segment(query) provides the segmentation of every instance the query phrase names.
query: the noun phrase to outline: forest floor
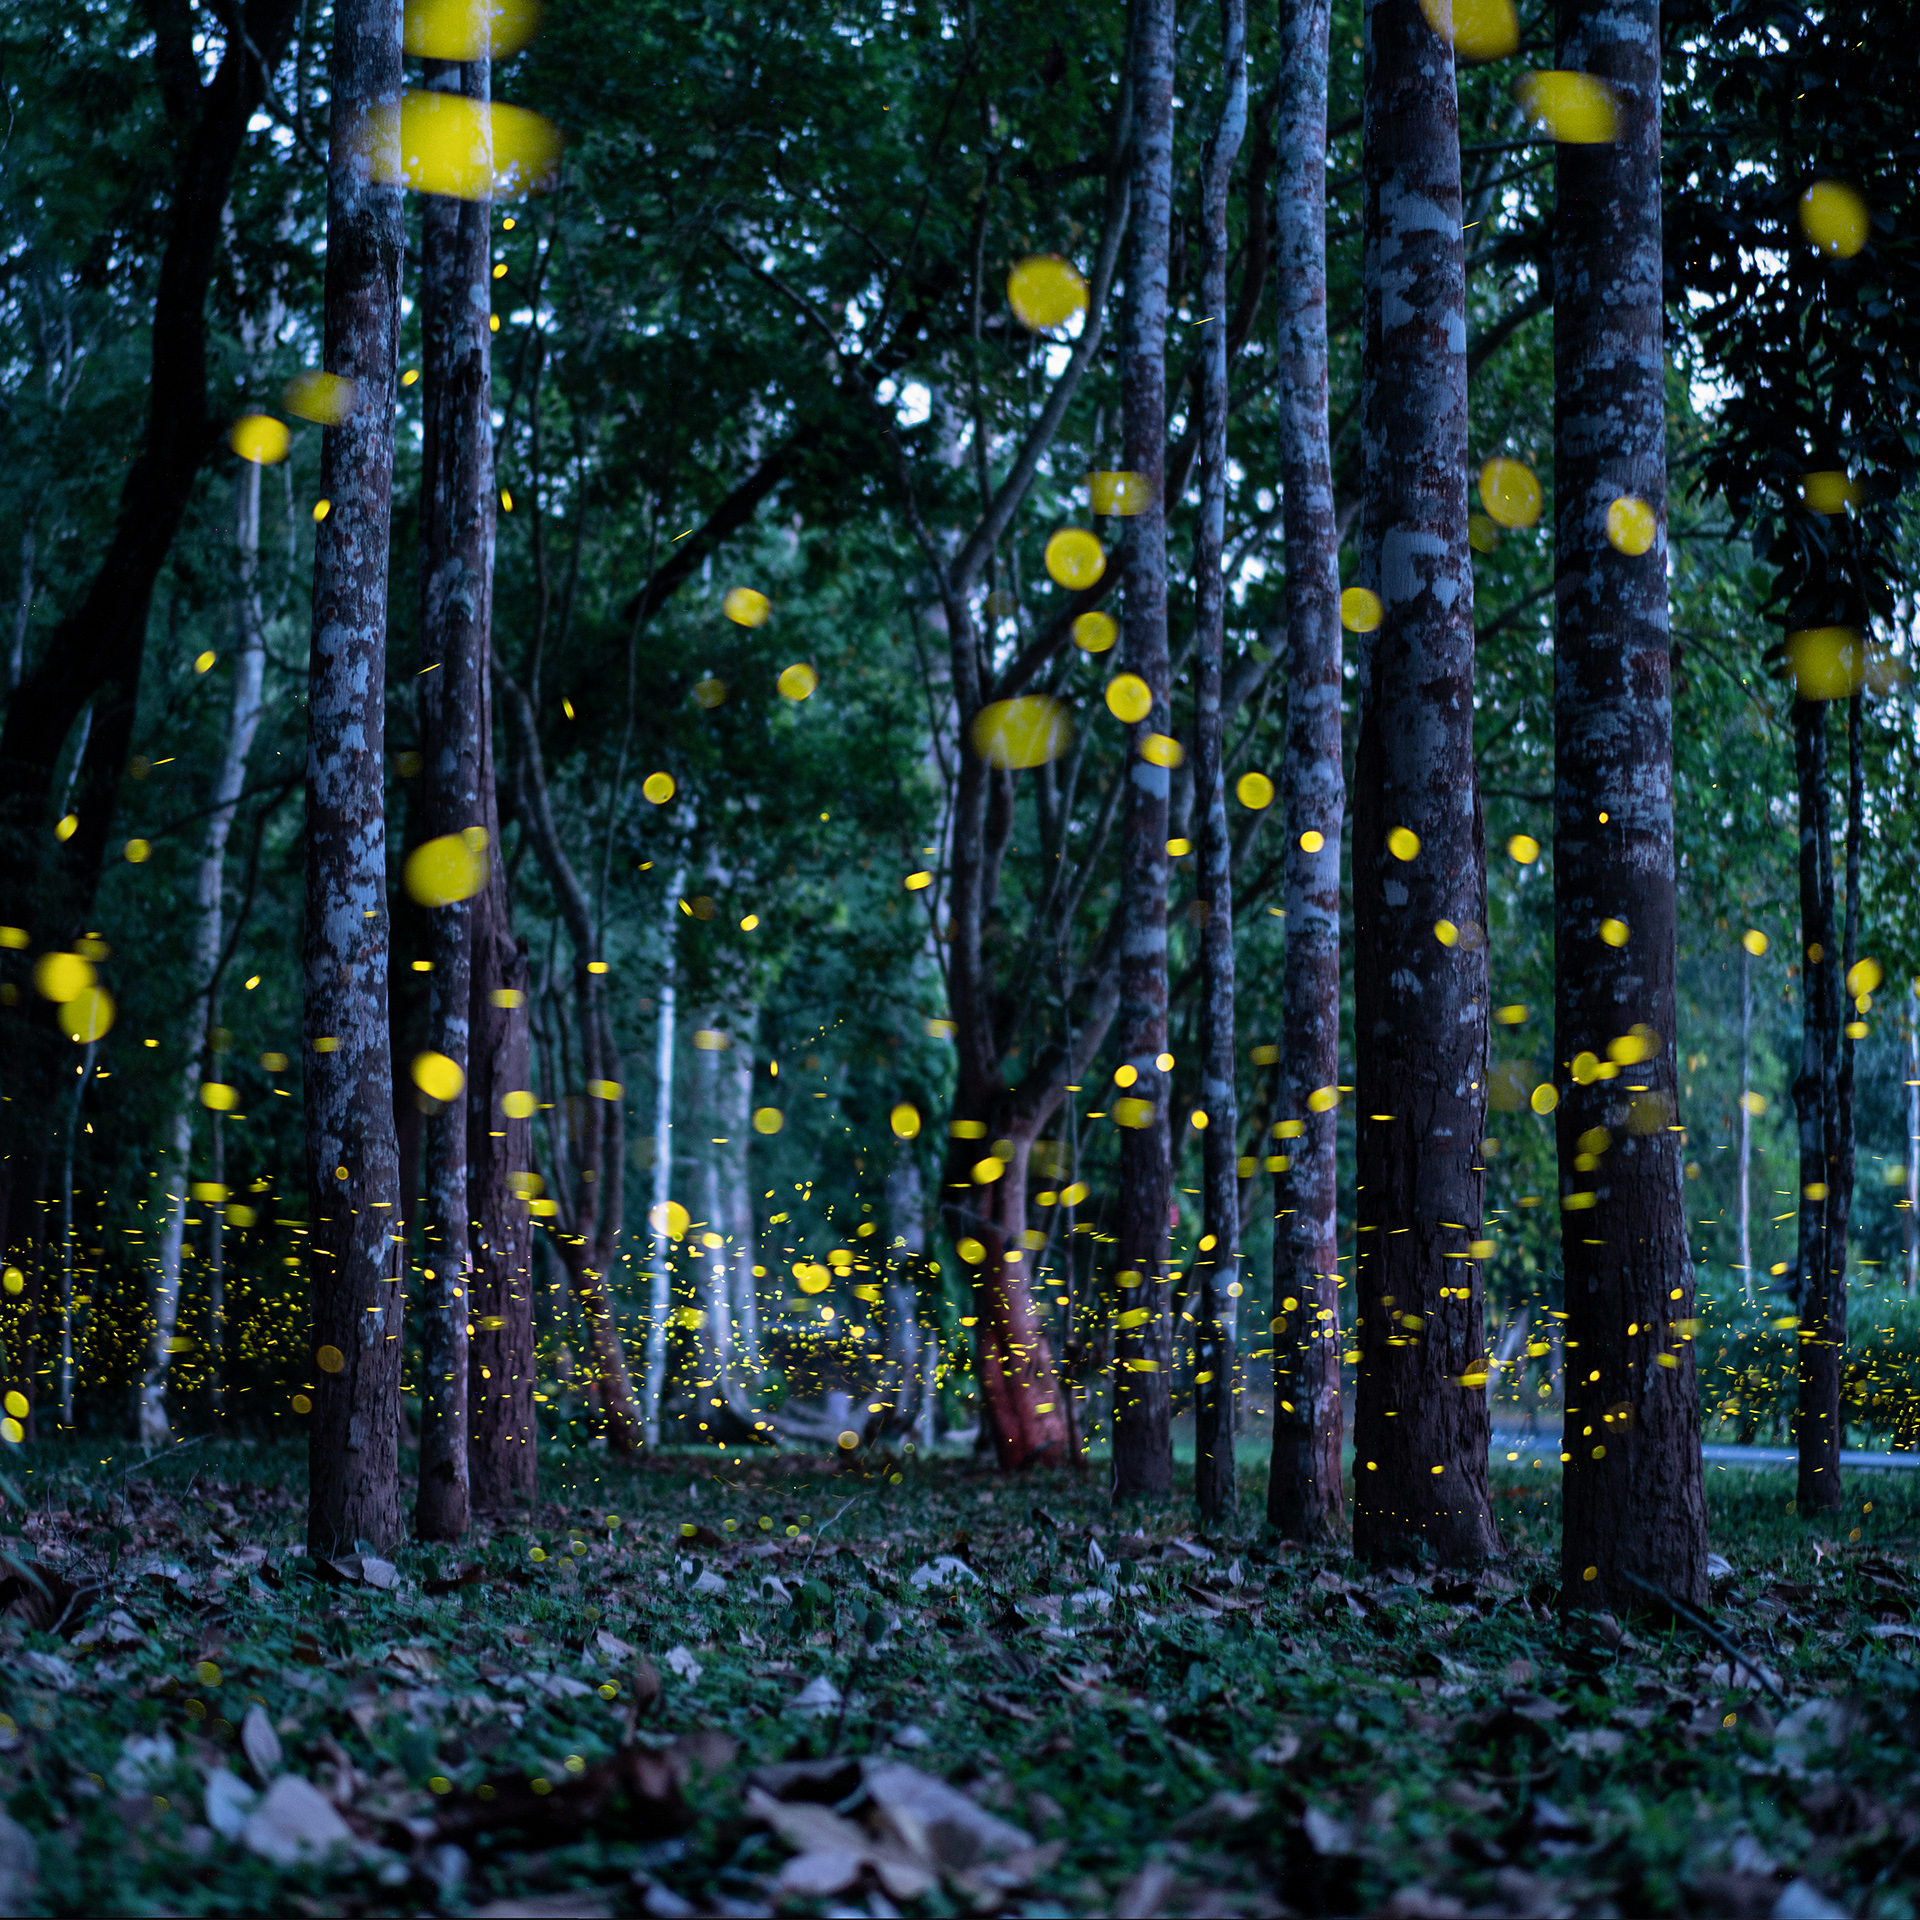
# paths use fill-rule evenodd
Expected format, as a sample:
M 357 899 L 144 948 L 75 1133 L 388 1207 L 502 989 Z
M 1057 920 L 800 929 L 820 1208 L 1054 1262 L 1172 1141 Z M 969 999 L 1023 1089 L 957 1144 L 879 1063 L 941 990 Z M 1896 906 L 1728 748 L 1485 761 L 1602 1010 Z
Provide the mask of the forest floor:
M 1855 1476 L 1845 1517 L 1803 1524 L 1782 1474 L 1710 1473 L 1715 1621 L 1779 1689 L 1779 1700 L 1697 1633 L 1555 1612 L 1558 1494 L 1517 1471 L 1494 1472 L 1508 1559 L 1476 1579 L 1364 1570 L 1341 1550 L 1274 1549 L 1261 1534 L 1259 1476 L 1245 1476 L 1243 1525 L 1203 1537 L 1185 1508 L 1116 1519 L 1094 1474 L 1004 1481 L 961 1461 L 669 1456 L 629 1468 L 593 1451 L 543 1453 L 539 1510 L 466 1545 L 317 1564 L 301 1552 L 304 1459 L 289 1449 L 193 1446 L 148 1464 L 96 1445 L 13 1455 L 0 1568 L 0 1913 L 1225 1915 L 1229 1914 L 1912 1916 L 1920 1873 L 1920 1490 L 1908 1475 Z

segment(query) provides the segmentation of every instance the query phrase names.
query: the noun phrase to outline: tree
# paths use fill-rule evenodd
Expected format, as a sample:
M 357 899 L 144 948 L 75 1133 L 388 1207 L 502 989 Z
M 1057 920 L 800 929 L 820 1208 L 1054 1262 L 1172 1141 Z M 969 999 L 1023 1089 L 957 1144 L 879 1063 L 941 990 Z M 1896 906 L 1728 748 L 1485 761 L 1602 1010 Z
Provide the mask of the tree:
M 1170 1423 L 1173 1356 L 1168 1241 L 1172 1179 L 1168 1112 L 1172 1058 L 1167 1052 L 1167 847 L 1172 755 L 1161 743 L 1171 739 L 1167 598 L 1166 340 L 1173 159 L 1173 91 L 1177 56 L 1173 0 L 1138 0 L 1132 11 L 1133 163 L 1122 372 L 1124 463 L 1139 479 L 1145 502 L 1131 526 L 1124 563 L 1125 663 L 1147 689 L 1149 709 L 1129 727 L 1121 847 L 1122 918 L 1119 1023 L 1125 1109 L 1120 1155 L 1119 1312 L 1114 1350 L 1113 1485 L 1116 1500 L 1165 1497 L 1173 1492 Z
M 1617 124 L 1612 142 L 1559 146 L 1555 227 L 1555 1056 L 1568 1076 L 1555 1117 L 1561 1178 L 1566 1362 L 1563 1600 L 1624 1610 L 1645 1605 L 1645 1583 L 1696 1606 L 1706 1601 L 1706 1545 L 1698 1386 L 1693 1348 L 1694 1274 L 1684 1210 L 1676 1057 L 1675 901 L 1666 547 L 1665 364 L 1661 317 L 1659 14 L 1653 0 L 1561 0 L 1557 25 L 1559 67 L 1598 76 L 1611 87 Z
M 1487 1499 L 1489 1440 L 1480 1251 L 1488 1028 L 1484 834 L 1473 753 L 1473 587 L 1467 525 L 1467 383 L 1459 146 L 1453 59 L 1412 0 L 1368 0 L 1364 170 L 1365 319 L 1362 375 L 1366 489 L 1361 576 L 1375 585 L 1383 612 L 1363 660 L 1353 819 L 1359 1273 L 1355 1552 L 1372 1559 L 1423 1549 L 1444 1564 L 1474 1562 L 1499 1550 Z
M 424 418 L 420 529 L 423 786 L 429 844 L 479 860 L 482 887 L 494 854 L 481 819 L 481 684 L 490 653 L 494 505 L 489 328 L 491 194 L 427 196 L 421 222 Z M 423 1287 L 420 1302 L 422 1424 L 415 1529 L 422 1540 L 462 1538 L 470 1517 L 469 1384 L 473 1251 L 468 1100 L 473 987 L 474 891 L 464 876 L 458 886 L 433 890 L 429 1022 L 433 1106 L 426 1123 Z M 484 52 L 464 63 L 429 61 L 427 87 L 461 95 L 485 108 L 491 93 L 490 56 Z
M 1194 551 L 1197 650 L 1195 807 L 1200 816 L 1202 911 L 1202 1096 L 1207 1123 L 1203 1139 L 1203 1229 L 1197 1268 L 1199 1333 L 1195 1381 L 1196 1497 L 1202 1516 L 1215 1521 L 1232 1513 L 1238 1501 L 1234 1441 L 1235 1305 L 1239 1290 L 1240 1212 L 1234 1002 L 1233 849 L 1227 816 L 1222 696 L 1225 584 L 1222 571 L 1228 479 L 1228 196 L 1247 117 L 1245 0 L 1222 0 L 1222 112 L 1203 162 L 1204 261 L 1200 291 L 1207 327 L 1201 354 L 1201 506 Z
M 310 1227 L 309 1262 L 316 1378 L 310 1436 L 308 1547 L 318 1554 L 349 1552 L 358 1539 L 386 1548 L 402 1537 L 397 1474 L 404 1262 L 387 1004 L 389 957 L 383 752 L 386 631 L 402 217 L 397 157 L 401 54 L 398 10 L 377 0 L 340 0 L 335 12 L 328 187 L 325 370 L 351 384 L 352 410 L 324 434 L 321 485 L 328 508 L 316 538 L 310 666 L 305 945 L 306 1153 Z
M 1337 1241 L 1337 1096 L 1340 1026 L 1340 865 L 1345 797 L 1341 731 L 1342 655 L 1337 525 L 1329 442 L 1326 238 L 1326 153 L 1329 8 L 1325 0 L 1290 0 L 1284 12 L 1276 138 L 1282 488 L 1285 508 L 1287 727 L 1282 776 L 1287 937 L 1278 1068 L 1273 1309 L 1275 1398 L 1267 1518 L 1287 1538 L 1331 1536 L 1344 1518 Z

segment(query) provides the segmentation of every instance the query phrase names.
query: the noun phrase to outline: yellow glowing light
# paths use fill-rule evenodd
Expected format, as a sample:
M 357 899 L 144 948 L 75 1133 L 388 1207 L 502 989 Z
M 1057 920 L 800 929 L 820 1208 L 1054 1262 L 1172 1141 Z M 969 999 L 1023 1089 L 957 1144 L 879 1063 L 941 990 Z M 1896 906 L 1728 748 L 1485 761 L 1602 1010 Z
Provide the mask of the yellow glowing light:
M 486 833 L 480 829 L 470 829 L 466 833 L 441 836 L 420 844 L 406 859 L 402 877 L 408 894 L 416 903 L 433 909 L 475 897 L 486 885 L 490 874 Z
M 996 1157 L 990 1156 L 975 1163 L 970 1171 L 974 1184 L 989 1185 L 999 1180 L 1006 1171 L 1006 1164 Z
M 1457 924 L 1445 919 L 1435 922 L 1434 929 L 1435 937 L 1442 946 L 1450 948 L 1457 945 L 1460 936 Z
M 690 1223 L 690 1216 L 686 1208 L 678 1201 L 668 1200 L 653 1205 L 648 1212 L 649 1225 L 656 1236 L 662 1235 L 677 1240 L 685 1234 Z
M 1153 765 L 1165 768 L 1176 768 L 1185 762 L 1184 746 L 1171 736 L 1158 733 L 1148 733 L 1139 741 L 1139 752 L 1142 759 Z
M 1071 714 L 1064 704 L 1046 695 L 1028 695 L 989 704 L 976 715 L 969 734 L 976 752 L 990 765 L 1004 769 L 1031 769 L 1060 757 L 1073 743 Z
M 1131 1130 L 1140 1130 L 1149 1126 L 1153 1118 L 1153 1105 L 1148 1099 L 1128 1095 L 1115 1101 L 1112 1110 L 1112 1115 L 1116 1125 Z
M 1479 63 L 1513 54 L 1519 43 L 1519 28 L 1512 0 L 1420 0 L 1421 12 L 1434 32 L 1450 43 L 1461 60 Z
M 754 931 L 760 923 L 758 914 L 748 914 L 740 920 L 740 929 L 745 932 Z
M 1802 498 L 1811 512 L 1829 516 L 1838 514 L 1857 501 L 1860 491 L 1844 471 L 1819 471 L 1803 474 L 1801 482 Z
M 1599 931 L 1601 939 L 1610 947 L 1619 948 L 1626 945 L 1630 936 L 1628 926 L 1624 921 L 1614 918 L 1606 918 L 1600 924 Z
M 1021 259 L 1011 270 L 1007 283 L 1008 302 L 1017 320 L 1030 331 L 1048 331 L 1060 326 L 1086 307 L 1088 296 L 1087 282 L 1071 264 L 1054 255 L 1034 255 Z
M 9 1390 L 5 1396 L 4 1404 L 6 1413 L 14 1418 L 24 1420 L 30 1412 L 30 1405 L 25 1396 L 16 1390 Z
M 648 775 L 642 784 L 642 792 L 645 799 L 654 805 L 663 805 L 674 797 L 677 787 L 673 775 L 664 771 L 657 771 Z
M 33 984 L 42 997 L 57 1004 L 66 1004 L 95 983 L 96 973 L 91 963 L 80 955 L 66 952 L 52 952 L 43 955 L 36 963 L 33 972 Z
M 1527 118 L 1543 129 L 1552 140 L 1566 144 L 1608 144 L 1617 137 L 1618 111 L 1614 92 L 1602 79 L 1580 72 L 1548 71 L 1525 75 L 1515 87 L 1515 96 Z
M 140 838 L 134 838 L 125 843 L 124 856 L 130 864 L 143 864 L 151 857 L 151 847 L 149 842 Z
M 765 623 L 770 613 L 770 601 L 764 593 L 750 587 L 736 586 L 728 591 L 721 602 L 724 616 L 734 623 L 749 628 L 757 628 Z
M 1541 851 L 1540 843 L 1530 835 L 1516 834 L 1510 838 L 1507 844 L 1507 853 L 1517 864 L 1530 865 L 1539 858 Z
M 64 843 L 71 838 L 76 831 L 79 823 L 77 814 L 68 813 L 57 822 L 54 830 L 57 840 Z
M 464 62 L 484 57 L 503 59 L 527 44 L 538 30 L 542 10 L 535 0 L 409 0 L 403 15 L 403 45 L 405 53 L 420 58 Z
M 1242 806 L 1254 811 L 1264 810 L 1274 801 L 1276 789 L 1270 777 L 1261 772 L 1251 771 L 1240 775 L 1235 788 L 1236 797 Z
M 1516 1003 L 1504 1006 L 1496 1010 L 1494 1018 L 1502 1025 L 1515 1026 L 1524 1024 L 1528 1016 L 1528 1010 L 1525 1004 Z
M 1044 552 L 1044 563 L 1049 576 L 1060 586 L 1073 590 L 1083 589 L 1096 584 L 1105 572 L 1106 557 L 1096 536 L 1083 528 L 1058 529 L 1049 539 Z
M 1621 496 L 1610 504 L 1606 519 L 1606 534 L 1611 545 L 1622 554 L 1632 557 L 1644 555 L 1653 545 L 1657 530 L 1657 518 L 1653 508 L 1646 501 L 1634 496 Z
M 465 1074 L 459 1065 L 446 1055 L 432 1051 L 422 1051 L 414 1056 L 411 1063 L 411 1076 L 416 1087 L 431 1099 L 446 1104 L 458 1097 L 465 1085 Z
M 1885 977 L 1883 967 L 1875 958 L 1862 958 L 1846 973 L 1846 983 L 1848 994 L 1856 996 L 1872 993 L 1881 985 Z
M 1167 840 L 1166 851 L 1169 856 L 1177 858 L 1189 855 L 1193 849 L 1191 840 L 1183 836 Z
M 401 386 L 409 387 L 417 383 L 421 377 L 418 369 L 408 368 L 401 376 Z
M 811 696 L 818 687 L 820 677 L 809 663 L 797 662 L 783 669 L 776 682 L 778 692 L 785 698 L 796 703 L 804 701 Z
M 779 1133 L 784 1125 L 784 1117 L 781 1110 L 769 1106 L 756 1109 L 752 1116 L 752 1123 L 756 1132 L 764 1136 L 770 1136 Z
M 537 1103 L 531 1090 L 514 1090 L 506 1093 L 501 1100 L 502 1111 L 508 1118 L 521 1119 L 530 1117 L 536 1109 Z
M 1394 858 L 1402 862 L 1411 862 L 1420 852 L 1421 843 L 1417 834 L 1405 827 L 1396 827 L 1389 834 L 1387 840 L 1388 849 Z
M 984 1261 L 986 1249 L 978 1239 L 969 1236 L 963 1238 L 956 1243 L 956 1252 L 963 1261 L 971 1265 L 979 1265 Z
M 1145 511 L 1152 495 L 1146 476 L 1131 470 L 1093 471 L 1088 477 L 1091 512 L 1095 514 L 1117 517 L 1135 516 Z
M 290 444 L 290 436 L 285 424 L 270 416 L 257 414 L 244 417 L 235 423 L 228 436 L 230 448 L 242 459 L 258 465 L 277 464 L 286 458 Z
M 217 654 L 211 650 L 205 650 L 196 657 L 193 663 L 193 670 L 196 676 L 203 675 L 210 670 L 217 660 Z
M 1795 631 L 1788 638 L 1788 656 L 1800 698 L 1810 701 L 1827 701 L 1848 697 L 1860 691 L 1866 679 L 1864 650 L 1858 634 L 1847 628 L 1835 626 Z
M 338 426 L 351 416 L 357 403 L 357 386 L 352 380 L 323 371 L 313 370 L 298 375 L 283 388 L 282 403 L 286 410 L 297 417 L 326 426 Z
M 1332 1086 L 1317 1088 L 1308 1094 L 1307 1103 L 1310 1112 L 1317 1114 L 1335 1110 L 1339 1104 L 1339 1088 Z
M 1497 550 L 1500 543 L 1501 529 L 1484 513 L 1476 511 L 1470 513 L 1468 522 L 1469 544 L 1473 551 L 1480 553 L 1491 553 Z
M 492 1006 L 502 1009 L 513 1009 L 525 1005 L 525 995 L 516 989 L 507 988 L 490 990 L 489 1001 Z
M 909 1102 L 900 1102 L 894 1106 L 889 1115 L 890 1127 L 895 1136 L 903 1140 L 916 1138 L 921 1130 L 922 1120 L 919 1111 Z
M 905 877 L 903 884 L 907 891 L 922 891 L 928 889 L 932 884 L 934 876 L 930 871 L 921 870 L 910 874 Z
M 345 1363 L 344 1356 L 338 1348 L 329 1344 L 320 1346 L 315 1352 L 315 1361 L 320 1370 L 329 1374 L 338 1374 L 343 1370 Z
M 1108 709 L 1117 718 L 1128 725 L 1144 720 L 1152 709 L 1152 693 L 1145 680 L 1135 674 L 1123 673 L 1114 678 L 1106 688 L 1105 698 Z
M 312 510 L 312 517 L 316 524 L 326 520 L 331 510 L 331 503 L 327 498 L 317 500 Z
M 1380 626 L 1384 617 L 1384 605 L 1377 594 L 1363 587 L 1349 587 L 1340 596 L 1340 616 L 1343 627 L 1349 631 L 1360 633 L 1372 632 Z
M 455 198 L 479 199 L 499 191 L 540 191 L 557 181 L 562 143 L 558 129 L 540 115 L 521 108 L 470 100 L 459 94 L 409 89 L 397 110 L 377 106 L 369 116 L 372 172 L 381 183 Z
M 1483 506 L 1490 517 L 1504 528 L 1529 528 L 1538 520 L 1542 505 L 1542 492 L 1537 478 L 1524 462 L 1504 457 L 1496 457 L 1485 462 L 1479 476 L 1478 489 Z
M 1090 611 L 1077 617 L 1073 623 L 1071 633 L 1074 644 L 1081 650 L 1090 654 L 1099 654 L 1109 651 L 1117 642 L 1119 629 L 1116 622 L 1107 614 L 1097 611 Z
M 1533 1112 L 1537 1115 L 1545 1116 L 1555 1110 L 1559 1102 L 1558 1090 L 1550 1083 L 1541 1083 L 1534 1088 L 1529 1103 Z
M 57 1024 L 75 1043 L 88 1044 L 103 1038 L 113 1025 L 116 1009 L 112 997 L 103 986 L 90 985 L 60 1006 L 56 1016 Z
M 1851 258 L 1863 249 L 1869 236 L 1869 210 L 1865 199 L 1854 189 L 1833 180 L 1820 180 L 1809 186 L 1799 201 L 1799 217 L 1802 231 L 1813 245 L 1837 258 Z
M 237 1090 L 231 1086 L 223 1083 L 210 1082 L 201 1084 L 199 1092 L 200 1103 L 209 1110 L 216 1112 L 227 1112 L 237 1109 L 239 1098 Z

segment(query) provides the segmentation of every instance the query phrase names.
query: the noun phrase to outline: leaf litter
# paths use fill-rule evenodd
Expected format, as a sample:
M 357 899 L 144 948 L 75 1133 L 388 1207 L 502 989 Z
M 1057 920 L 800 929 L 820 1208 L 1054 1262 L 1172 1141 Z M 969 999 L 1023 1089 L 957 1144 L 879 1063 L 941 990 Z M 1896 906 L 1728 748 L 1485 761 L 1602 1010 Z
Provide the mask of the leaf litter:
M 543 1460 L 549 1497 L 522 1521 L 478 1529 L 459 1554 L 414 1546 L 316 1561 L 303 1553 L 300 1463 L 269 1449 L 215 1446 L 99 1500 L 81 1475 L 41 1469 L 0 1539 L 0 1878 L 6 1911 L 625 1913 L 1433 1914 L 1882 1912 L 1920 1851 L 1920 1795 L 1909 1760 L 1920 1722 L 1911 1622 L 1920 1610 L 1920 1501 L 1877 1493 L 1872 1538 L 1809 1541 L 1766 1480 L 1715 1487 L 1712 1620 L 1625 1623 L 1556 1610 L 1557 1505 L 1522 1482 L 1502 1491 L 1508 1558 L 1479 1573 L 1364 1567 L 1345 1553 L 1268 1540 L 1249 1475 L 1240 1527 L 1200 1538 L 1179 1508 L 1114 1515 L 1091 1481 L 1056 1474 L 1005 1484 L 959 1462 L 771 1460 L 724 1468 L 678 1456 L 619 1469 L 584 1451 Z

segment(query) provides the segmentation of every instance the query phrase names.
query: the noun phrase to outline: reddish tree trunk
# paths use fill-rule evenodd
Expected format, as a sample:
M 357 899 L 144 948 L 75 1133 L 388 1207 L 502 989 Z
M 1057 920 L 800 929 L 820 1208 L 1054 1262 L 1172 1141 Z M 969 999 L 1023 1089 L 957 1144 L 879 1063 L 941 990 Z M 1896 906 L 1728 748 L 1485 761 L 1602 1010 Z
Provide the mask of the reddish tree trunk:
M 1195 1388 L 1195 1498 L 1203 1518 L 1216 1521 L 1233 1513 L 1237 1503 L 1234 1425 L 1236 1302 L 1239 1294 L 1239 1200 L 1234 1001 L 1235 979 L 1233 896 L 1223 753 L 1224 541 L 1229 394 L 1226 325 L 1229 190 L 1247 118 L 1244 0 L 1222 0 L 1222 63 L 1225 100 L 1204 164 L 1202 306 L 1210 321 L 1203 335 L 1201 446 L 1202 498 L 1194 555 L 1198 652 L 1195 805 L 1200 817 L 1202 922 L 1202 1104 L 1208 1121 L 1203 1138 L 1203 1230 L 1196 1267 L 1198 1289 Z
M 306 1133 L 315 1396 L 310 1432 L 309 1548 L 318 1554 L 350 1551 L 357 1539 L 388 1548 L 402 1536 L 397 1470 L 404 1258 L 387 1008 L 389 954 L 383 770 L 385 650 L 398 296 L 403 233 L 399 189 L 373 179 L 372 114 L 382 107 L 397 115 L 402 71 L 398 9 L 372 0 L 341 0 L 335 10 L 324 365 L 355 384 L 358 405 L 323 437 L 321 488 L 331 508 L 317 529 L 310 668 L 305 939 Z
M 1121 859 L 1122 913 L 1119 1029 L 1123 1066 L 1133 1077 L 1114 1107 L 1122 1121 L 1112 1458 L 1114 1499 L 1165 1498 L 1173 1489 L 1170 1419 L 1172 1351 L 1168 1250 L 1171 1156 L 1168 1128 L 1167 1015 L 1167 840 L 1171 776 L 1163 754 L 1149 760 L 1142 748 L 1171 734 L 1166 575 L 1165 365 L 1172 168 L 1175 11 L 1171 0 L 1136 0 L 1130 54 L 1134 91 L 1134 156 L 1122 373 L 1125 465 L 1145 481 L 1146 506 L 1132 523 L 1124 580 L 1126 666 L 1150 689 L 1151 707 L 1130 729 Z
M 1480 1234 L 1487 1033 L 1483 831 L 1473 753 L 1473 588 L 1467 533 L 1467 381 L 1457 108 L 1451 55 L 1411 0 L 1368 0 L 1365 100 L 1365 306 L 1363 426 L 1368 490 L 1366 575 L 1377 579 L 1384 610 L 1363 692 L 1354 780 L 1353 873 L 1356 967 L 1359 1304 L 1355 1551 L 1371 1559 L 1424 1551 L 1446 1564 L 1471 1562 L 1499 1551 L 1487 1499 L 1489 1430 L 1480 1265 L 1469 1250 Z M 1442 922 L 1458 930 L 1452 945 L 1435 935 Z
M 430 838 L 486 833 L 480 792 L 482 677 L 489 648 L 494 499 L 488 329 L 490 196 L 466 201 L 429 195 L 421 213 L 424 434 L 420 540 L 425 797 Z M 469 1325 L 474 1308 L 469 1193 L 469 1107 L 463 1091 L 428 1117 L 425 1146 L 425 1261 L 420 1311 L 422 1424 L 415 1526 L 422 1540 L 454 1540 L 464 1535 L 470 1515 L 469 1420 Z M 432 909 L 429 1046 L 469 1075 L 474 902 L 463 898 Z M 429 63 L 428 84 L 485 103 L 490 97 L 490 63 L 484 57 L 467 64 Z
M 1555 344 L 1555 1059 L 1573 1065 L 1557 1111 L 1567 1355 L 1564 1441 L 1563 1598 L 1569 1604 L 1642 1609 L 1644 1581 L 1696 1606 L 1707 1599 L 1706 1542 L 1698 1388 L 1692 1343 L 1673 1330 L 1693 1317 L 1693 1272 L 1684 1209 L 1677 1089 L 1671 707 L 1664 505 L 1666 482 L 1660 178 L 1659 18 L 1657 0 L 1560 0 L 1558 65 L 1602 76 L 1615 90 L 1619 136 L 1610 144 L 1559 146 L 1554 234 Z M 1642 555 L 1618 552 L 1609 540 L 1609 510 L 1629 495 L 1653 508 L 1656 537 Z
M 1289 717 L 1283 771 L 1286 950 L 1278 1084 L 1273 1307 L 1275 1403 L 1267 1517 L 1283 1536 L 1303 1540 L 1332 1536 L 1344 1521 L 1337 1241 L 1337 1090 L 1340 1031 L 1340 867 L 1345 794 L 1342 760 L 1342 651 L 1337 526 L 1330 469 L 1325 229 L 1325 176 L 1329 11 L 1327 0 L 1290 0 L 1284 15 L 1276 150 Z

